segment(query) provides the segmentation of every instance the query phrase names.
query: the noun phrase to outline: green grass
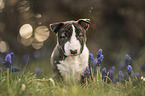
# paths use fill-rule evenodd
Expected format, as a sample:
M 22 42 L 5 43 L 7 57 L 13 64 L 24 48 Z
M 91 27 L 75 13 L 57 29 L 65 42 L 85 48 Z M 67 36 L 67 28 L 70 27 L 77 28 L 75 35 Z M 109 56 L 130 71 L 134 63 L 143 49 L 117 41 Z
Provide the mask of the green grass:
M 103 82 L 100 76 L 100 73 L 96 73 L 98 74 L 94 80 L 91 80 L 91 78 L 88 78 L 87 83 L 82 84 L 74 82 L 70 82 L 58 81 L 50 79 L 52 77 L 51 74 L 52 74 L 51 69 L 49 65 L 50 64 L 46 65 L 48 63 L 43 60 L 39 62 L 33 62 L 30 66 L 28 65 L 20 72 L 15 73 L 3 72 L 0 73 L 0 96 L 145 96 L 145 81 L 141 80 L 134 79 L 134 81 L 126 81 L 123 83 L 112 84 L 114 83 L 107 84 L 106 82 Z M 42 74 L 38 79 L 37 77 L 34 73 L 34 69 L 41 66 L 43 67 L 43 71 Z

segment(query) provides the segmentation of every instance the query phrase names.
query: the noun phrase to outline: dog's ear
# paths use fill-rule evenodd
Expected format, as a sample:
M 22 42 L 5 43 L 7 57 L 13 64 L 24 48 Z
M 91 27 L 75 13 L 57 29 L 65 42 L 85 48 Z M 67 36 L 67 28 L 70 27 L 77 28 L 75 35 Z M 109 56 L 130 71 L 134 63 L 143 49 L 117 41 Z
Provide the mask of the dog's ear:
M 90 19 L 80 19 L 77 21 L 79 25 L 80 24 L 85 30 L 88 30 L 90 22 Z
M 57 33 L 58 29 L 62 26 L 65 25 L 61 22 L 57 23 L 50 24 L 50 28 L 53 32 Z

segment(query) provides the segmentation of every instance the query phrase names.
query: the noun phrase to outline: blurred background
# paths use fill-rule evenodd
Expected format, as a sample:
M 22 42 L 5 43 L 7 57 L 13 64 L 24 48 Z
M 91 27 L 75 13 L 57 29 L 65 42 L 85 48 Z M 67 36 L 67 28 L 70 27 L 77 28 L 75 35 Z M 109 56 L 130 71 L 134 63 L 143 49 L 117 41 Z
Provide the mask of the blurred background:
M 34 70 L 40 71 L 39 68 L 42 70 L 51 70 L 50 63 L 50 57 L 53 50 L 56 44 L 56 37 L 54 33 L 49 29 L 49 24 L 57 22 L 72 20 L 77 20 L 81 18 L 87 18 L 91 19 L 90 29 L 87 32 L 87 45 L 91 53 L 93 53 L 95 58 L 97 53 L 100 47 L 103 51 L 104 58 L 102 66 L 103 67 L 111 68 L 109 67 L 115 66 L 118 70 L 125 62 L 125 55 L 128 54 L 132 57 L 132 65 L 135 71 L 141 71 L 143 74 L 145 70 L 145 0 L 0 0 L 0 56 L 2 61 L 4 60 L 4 56 L 12 51 L 15 55 L 14 65 L 20 67 L 21 67 L 27 64 L 33 67 L 35 66 Z M 38 62 L 43 61 L 40 63 Z

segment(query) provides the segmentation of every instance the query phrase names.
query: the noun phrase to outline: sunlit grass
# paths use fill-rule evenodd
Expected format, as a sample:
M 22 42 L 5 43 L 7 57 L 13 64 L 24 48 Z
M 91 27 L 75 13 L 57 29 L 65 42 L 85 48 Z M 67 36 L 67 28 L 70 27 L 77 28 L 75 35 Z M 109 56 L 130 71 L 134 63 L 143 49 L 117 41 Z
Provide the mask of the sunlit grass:
M 96 77 L 93 77 L 93 80 L 91 77 L 86 79 L 85 83 L 76 82 L 70 81 L 72 82 L 67 82 L 59 80 L 54 80 L 51 74 L 52 74 L 50 65 L 49 64 L 49 63 L 44 60 L 39 60 L 41 61 L 34 62 L 31 64 L 29 65 L 28 63 L 27 65 L 22 71 L 15 73 L 9 73 L 9 70 L 6 71 L 8 72 L 1 72 L 0 75 L 0 96 L 137 96 L 144 96 L 145 94 L 145 81 L 144 81 L 140 79 L 134 79 L 132 82 L 130 78 L 129 81 L 124 81 L 123 83 L 119 83 L 119 82 L 115 84 L 113 83 L 108 84 L 108 83 L 103 81 L 101 77 L 101 72 L 99 71 L 97 71 L 97 73 Z M 36 76 L 34 68 L 40 67 L 40 65 L 43 70 L 40 77 Z

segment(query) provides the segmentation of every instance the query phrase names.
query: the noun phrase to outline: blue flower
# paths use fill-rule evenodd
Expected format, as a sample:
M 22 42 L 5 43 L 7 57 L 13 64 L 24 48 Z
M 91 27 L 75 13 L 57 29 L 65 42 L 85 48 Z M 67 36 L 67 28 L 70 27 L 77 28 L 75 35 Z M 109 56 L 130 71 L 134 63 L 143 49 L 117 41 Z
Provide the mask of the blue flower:
M 98 59 L 96 57 L 94 60 L 94 64 L 93 65 L 94 69 L 97 67 L 95 66 L 99 66 L 98 63 Z
M 90 53 L 89 56 L 89 60 L 92 59 L 93 59 L 93 54 Z
M 99 49 L 98 54 L 97 52 L 97 57 L 94 62 L 94 67 L 93 65 L 94 69 L 93 67 L 94 72 L 93 70 L 94 74 L 93 74 L 95 77 L 96 73 L 96 69 L 98 65 L 99 69 L 102 67 L 100 66 L 103 61 L 103 57 L 104 58 L 102 54 L 102 49 Z
M 94 72 L 96 72 L 96 67 L 98 66 L 100 70 L 101 67 L 100 66 L 103 61 L 103 55 L 101 55 L 97 60 L 97 57 L 94 61 Z
M 123 78 L 123 74 L 122 71 L 119 71 L 118 75 L 118 79 L 120 82 Z
M 40 73 L 43 71 L 39 68 L 38 67 L 35 71 L 35 73 L 37 76 L 41 74 Z
M 126 53 L 125 60 L 127 66 L 131 64 L 131 57 L 127 54 Z
M 112 66 L 110 70 L 114 70 L 113 71 L 115 70 L 115 66 L 113 66 L 113 68 Z
M 89 67 L 87 66 L 84 72 L 84 77 L 89 77 L 90 73 Z
M 113 82 L 114 80 L 114 73 L 115 67 L 112 67 L 108 72 L 108 76 Z M 110 83 L 110 80 L 108 80 L 108 83 Z
M 10 71 L 15 72 L 19 71 L 21 70 L 15 67 L 13 67 L 9 69 Z
M 103 55 L 100 55 L 100 57 L 98 59 L 97 65 L 100 65 L 103 61 L 103 57 L 104 59 Z
M 101 56 L 97 59 L 97 57 L 94 61 L 94 70 L 96 70 L 96 65 L 97 67 L 98 65 L 100 70 L 100 66 L 102 62 L 103 62 L 103 57 L 104 59 L 103 55 L 99 55 Z
M 108 75 L 107 74 L 106 68 L 103 68 L 102 71 L 102 81 L 103 79 L 105 83 L 106 80 L 106 77 L 104 77 Z
M 132 68 L 131 65 L 128 65 L 127 70 L 128 68 L 128 73 L 130 76 L 132 72 Z
M 140 74 L 139 73 L 135 73 L 133 74 L 137 77 L 139 77 Z
M 140 74 L 138 73 L 134 73 L 134 77 L 135 76 L 139 79 L 140 78 Z
M 93 61 L 94 57 L 93 59 L 93 54 L 90 53 L 89 56 L 89 68 L 90 70 L 93 66 Z
M 10 53 L 12 57 L 14 54 L 13 52 Z
M 6 68 L 10 68 L 12 65 L 12 60 L 14 53 L 12 51 L 11 53 L 6 55 L 4 64 Z
M 97 58 L 99 58 L 102 54 L 102 49 L 99 49 L 98 53 L 97 54 Z
M 124 77 L 125 80 L 129 81 L 129 76 L 131 79 L 132 80 L 133 80 L 133 76 L 128 74 L 127 72 L 125 75 L 125 79 Z
M 132 81 L 133 79 L 132 73 L 132 69 L 131 65 L 128 65 L 127 69 L 127 73 L 125 74 L 125 78 L 124 79 L 128 81 L 129 81 L 129 77 L 130 77 Z
M 128 73 L 126 73 L 124 79 L 128 81 L 129 81 L 129 77 Z

